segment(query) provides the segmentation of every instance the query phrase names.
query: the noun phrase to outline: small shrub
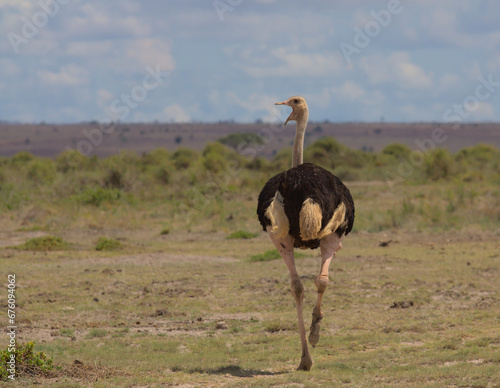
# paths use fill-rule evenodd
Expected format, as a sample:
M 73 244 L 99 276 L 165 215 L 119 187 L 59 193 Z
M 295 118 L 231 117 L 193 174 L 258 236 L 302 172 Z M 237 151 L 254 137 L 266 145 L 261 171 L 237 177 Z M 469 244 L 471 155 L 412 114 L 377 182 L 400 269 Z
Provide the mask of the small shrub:
M 270 261 L 282 258 L 277 250 L 269 250 L 264 253 L 251 256 L 249 260 L 253 262 Z
M 53 359 L 48 357 L 42 352 L 35 353 L 33 350 L 34 342 L 30 342 L 23 344 L 17 342 L 13 352 L 11 352 L 9 348 L 1 351 L 0 356 L 0 380 L 8 381 L 11 374 L 9 370 L 12 367 L 6 362 L 11 361 L 11 355 L 14 354 L 15 358 L 15 377 L 27 375 L 31 376 L 48 374 L 47 373 L 54 368 L 53 363 Z
M 98 251 L 109 251 L 121 249 L 124 245 L 119 241 L 114 239 L 110 239 L 105 237 L 101 237 L 98 241 L 95 248 Z
M 117 189 L 112 189 L 99 187 L 97 188 L 90 188 L 81 193 L 79 196 L 77 196 L 81 203 L 88 205 L 99 206 L 104 203 L 112 203 L 117 201 L 121 199 L 123 195 L 121 191 Z
M 241 230 L 240 230 L 230 234 L 230 235 L 225 238 L 230 239 L 250 239 L 258 236 L 258 233 L 254 233 Z
M 286 331 L 295 330 L 295 323 L 287 322 L 285 322 L 281 320 L 275 320 L 277 319 L 270 321 L 265 323 L 265 331 L 272 333 L 274 333 L 282 331 Z
M 18 249 L 28 250 L 33 251 L 49 251 L 64 250 L 68 248 L 68 243 L 63 240 L 62 238 L 53 236 L 44 236 L 30 239 L 26 241 L 26 243 L 19 246 Z
M 168 235 L 170 233 L 170 229 L 167 227 L 163 228 L 160 232 L 160 235 Z

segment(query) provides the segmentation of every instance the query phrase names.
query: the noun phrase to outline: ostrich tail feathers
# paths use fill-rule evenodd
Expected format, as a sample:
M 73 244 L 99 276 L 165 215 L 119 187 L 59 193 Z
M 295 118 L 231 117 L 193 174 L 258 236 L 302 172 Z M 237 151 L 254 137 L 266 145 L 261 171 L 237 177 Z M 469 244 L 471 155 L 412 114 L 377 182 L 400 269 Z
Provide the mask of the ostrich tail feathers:
M 308 240 L 317 239 L 321 228 L 322 218 L 322 213 L 320 205 L 316 203 L 310 198 L 307 198 L 303 203 L 299 216 L 300 235 L 303 241 L 307 241 Z

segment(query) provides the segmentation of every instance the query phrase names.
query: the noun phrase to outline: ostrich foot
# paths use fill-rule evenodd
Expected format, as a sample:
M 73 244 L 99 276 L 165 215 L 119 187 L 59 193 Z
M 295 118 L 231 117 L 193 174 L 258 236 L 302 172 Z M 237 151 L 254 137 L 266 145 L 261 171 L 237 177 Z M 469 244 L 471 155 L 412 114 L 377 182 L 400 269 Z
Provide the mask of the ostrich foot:
M 312 322 L 311 324 L 309 337 L 309 341 L 313 348 L 314 348 L 319 341 L 320 334 L 320 324 L 323 317 L 323 313 L 320 309 L 318 313 L 316 309 L 314 309 L 313 314 Z
M 301 359 L 300 365 L 298 366 L 297 371 L 308 371 L 310 370 L 313 363 L 312 364 L 312 359 L 309 354 L 308 356 L 303 356 Z

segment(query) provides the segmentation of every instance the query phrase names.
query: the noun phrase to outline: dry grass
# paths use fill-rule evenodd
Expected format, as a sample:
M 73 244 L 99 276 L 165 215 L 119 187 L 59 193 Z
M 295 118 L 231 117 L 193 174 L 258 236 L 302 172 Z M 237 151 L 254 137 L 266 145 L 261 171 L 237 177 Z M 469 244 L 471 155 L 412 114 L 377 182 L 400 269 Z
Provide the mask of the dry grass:
M 315 364 L 311 373 L 294 373 L 300 356 L 294 304 L 289 292 L 288 274 L 282 261 L 249 262 L 249 253 L 266 251 L 273 247 L 264 233 L 252 240 L 227 240 L 225 234 L 204 234 L 198 238 L 191 234 L 170 234 L 165 237 L 136 231 L 125 233 L 136 253 L 93 251 L 91 232 L 81 233 L 81 240 L 89 243 L 71 251 L 26 253 L 16 250 L 3 250 L 8 259 L 0 259 L 2 268 L 17 275 L 21 340 L 36 340 L 36 348 L 54 357 L 54 362 L 62 367 L 53 378 L 36 380 L 41 386 L 146 386 L 154 384 L 216 386 L 331 385 L 366 386 L 494 386 L 499 376 L 499 336 L 500 296 L 497 284 L 500 267 L 498 234 L 449 232 L 435 235 L 392 231 L 390 246 L 379 247 L 379 241 L 388 238 L 384 233 L 356 233 L 346 238 L 344 247 L 332 265 L 331 278 L 324 305 L 325 315 L 320 342 L 312 353 Z M 306 321 L 315 299 L 313 280 L 319 268 L 319 257 L 297 258 L 297 266 L 306 288 Z M 72 243 L 78 234 L 73 232 L 62 237 Z M 28 378 L 17 382 L 24 385 L 34 383 Z M 60 330 L 72 329 L 72 337 Z

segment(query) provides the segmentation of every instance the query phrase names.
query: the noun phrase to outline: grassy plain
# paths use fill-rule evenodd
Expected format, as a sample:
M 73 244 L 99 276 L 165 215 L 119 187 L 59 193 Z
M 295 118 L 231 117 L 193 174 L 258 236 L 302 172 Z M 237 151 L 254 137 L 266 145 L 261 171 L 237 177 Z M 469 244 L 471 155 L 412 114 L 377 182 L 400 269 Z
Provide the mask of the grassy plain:
M 35 341 L 35 349 L 52 357 L 59 368 L 45 376 L 24 376 L 8 386 L 102 387 L 211 386 L 245 387 L 249 386 L 446 387 L 496 387 L 500 380 L 500 195 L 498 191 L 498 161 L 494 149 L 482 147 L 479 159 L 472 148 L 463 154 L 431 154 L 407 179 L 392 181 L 384 179 L 385 171 L 397 171 L 400 161 L 390 155 L 406 149 L 395 147 L 375 156 L 342 150 L 344 163 L 326 166 L 345 178 L 356 202 L 356 226 L 331 266 L 331 281 L 324 300 L 325 313 L 320 341 L 312 353 L 314 364 L 311 372 L 295 372 L 301 353 L 287 270 L 281 260 L 251 260 L 274 248 L 256 220 L 255 206 L 259 188 L 273 172 L 288 164 L 289 154 L 279 155 L 269 163 L 253 161 L 233 174 L 228 163 L 240 159 L 212 144 L 200 154 L 187 151 L 173 154 L 160 150 L 141 157 L 125 153 L 108 159 L 42 159 L 23 154 L 0 160 L 0 274 L 6 287 L 7 274 L 16 274 L 18 342 Z M 306 289 L 306 325 L 315 300 L 314 278 L 319 270 L 318 251 L 301 251 L 296 264 Z M 306 151 L 306 156 L 323 165 L 329 162 L 321 153 L 337 143 L 324 142 Z M 7 327 L 6 304 L 2 296 L 1 326 Z M 8 337 L 1 336 L 0 347 L 6 348 Z M 32 240 L 46 236 L 54 236 L 49 240 Z

